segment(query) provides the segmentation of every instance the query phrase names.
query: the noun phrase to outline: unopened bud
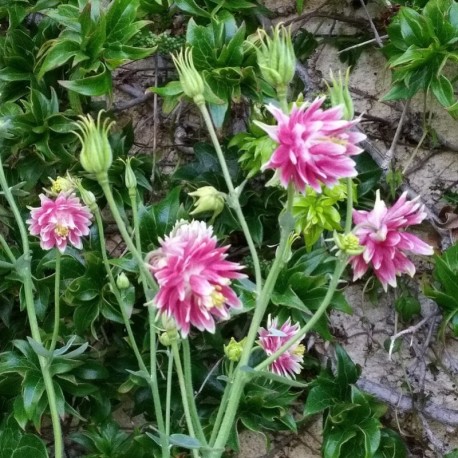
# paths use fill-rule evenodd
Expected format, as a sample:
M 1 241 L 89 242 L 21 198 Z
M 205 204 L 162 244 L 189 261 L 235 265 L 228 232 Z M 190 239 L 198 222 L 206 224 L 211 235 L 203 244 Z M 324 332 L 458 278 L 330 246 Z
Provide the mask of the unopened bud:
M 95 196 L 92 192 L 87 190 L 80 184 L 78 188 L 81 198 L 86 206 L 90 209 L 93 214 L 97 209 L 96 197 Z
M 274 28 L 272 38 L 261 28 L 258 32 L 260 35 L 260 45 L 257 49 L 257 60 L 262 76 L 269 84 L 275 88 L 286 88 L 290 83 L 294 77 L 296 61 L 294 50 L 291 38 L 291 31 L 280 24 Z
M 232 336 L 228 345 L 224 345 L 224 352 L 227 357 L 230 361 L 237 362 L 240 360 L 243 350 L 244 345 L 246 340 L 246 338 L 243 339 L 239 342 L 237 342 Z
M 121 290 L 128 289 L 130 285 L 130 282 L 128 278 L 124 272 L 120 273 L 122 274 L 119 274 L 116 280 L 116 282 L 117 288 Z
M 165 332 L 161 333 L 159 336 L 159 340 L 162 345 L 166 346 L 170 346 L 171 344 L 179 339 L 179 333 L 175 321 L 172 317 L 167 317 L 166 315 L 162 315 L 162 326 Z
M 112 152 L 110 144 L 108 140 L 108 131 L 114 123 L 107 118 L 102 123 L 101 118 L 103 111 L 100 111 L 97 117 L 97 123 L 90 115 L 84 116 L 80 116 L 81 119 L 76 124 L 81 133 L 74 132 L 80 140 L 82 145 L 80 160 L 82 167 L 89 173 L 97 174 L 106 173 L 110 167 L 112 162 Z
M 343 118 L 346 120 L 352 120 L 354 116 L 354 111 L 353 102 L 349 90 L 349 73 L 350 69 L 348 68 L 345 74 L 345 77 L 343 78 L 340 70 L 336 79 L 331 70 L 330 74 L 331 84 L 326 83 L 330 97 L 332 106 L 335 107 L 341 105 L 343 108 Z
M 128 158 L 125 162 L 125 183 L 126 187 L 128 190 L 132 190 L 136 189 L 137 185 L 137 180 L 134 172 L 132 168 L 131 163 L 132 158 Z
M 205 86 L 203 78 L 194 65 L 192 53 L 192 48 L 188 48 L 183 51 L 183 50 L 177 55 L 172 55 L 173 60 L 177 70 L 182 88 L 185 95 L 194 100 L 196 104 L 204 103 L 204 95 Z
M 194 210 L 189 215 L 193 215 L 205 212 L 213 212 L 213 218 L 220 214 L 224 208 L 225 203 L 225 199 L 224 194 L 218 191 L 212 186 L 205 186 L 200 188 L 193 192 L 187 193 L 191 196 L 197 198 L 194 204 Z

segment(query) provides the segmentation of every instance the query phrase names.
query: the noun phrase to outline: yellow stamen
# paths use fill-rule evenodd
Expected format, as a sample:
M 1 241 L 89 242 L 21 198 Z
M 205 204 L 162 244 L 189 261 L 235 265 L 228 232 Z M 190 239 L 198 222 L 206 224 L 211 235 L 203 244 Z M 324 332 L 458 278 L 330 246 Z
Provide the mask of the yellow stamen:
M 305 346 L 303 344 L 299 344 L 292 352 L 294 355 L 299 356 L 303 356 L 305 352 Z
M 67 237 L 69 233 L 69 229 L 65 226 L 58 224 L 57 224 L 54 230 L 55 234 L 61 237 Z
M 221 291 L 221 287 L 217 285 L 218 286 L 215 286 L 214 290 L 211 294 L 211 298 L 213 303 L 213 306 L 218 308 L 224 305 L 225 301 L 225 297 L 224 296 L 220 291 Z

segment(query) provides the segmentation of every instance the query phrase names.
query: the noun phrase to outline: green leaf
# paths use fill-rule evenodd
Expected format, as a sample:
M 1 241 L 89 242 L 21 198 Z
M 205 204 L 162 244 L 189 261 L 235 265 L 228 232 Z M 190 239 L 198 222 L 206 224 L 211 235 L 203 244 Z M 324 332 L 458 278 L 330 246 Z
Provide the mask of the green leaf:
M 307 398 L 304 410 L 304 415 L 312 415 L 319 413 L 335 404 L 339 398 L 339 389 L 333 380 L 322 380 L 318 381 L 319 385 L 312 388 L 307 397 Z
M 55 40 L 53 45 L 48 50 L 45 54 L 38 71 L 37 78 L 40 79 L 48 72 L 63 65 L 78 54 L 81 54 L 80 44 L 71 40 Z M 82 60 L 89 58 L 86 55 Z
M 355 365 L 346 352 L 340 345 L 336 345 L 337 366 L 336 371 L 336 381 L 338 385 L 343 386 L 347 386 L 354 383 L 358 380 L 360 373 L 360 369 Z
M 211 14 L 205 10 L 199 7 L 194 0 L 177 0 L 174 2 L 177 7 L 183 11 L 189 13 L 193 16 L 203 17 L 208 19 L 211 18 Z
M 399 314 L 403 321 L 408 321 L 416 315 L 420 314 L 421 310 L 421 306 L 417 298 L 410 296 L 400 296 L 395 302 L 395 309 Z
M 23 383 L 23 394 L 24 408 L 29 418 L 31 418 L 36 407 L 45 390 L 45 386 L 41 374 L 34 372 L 26 374 Z
M 171 81 L 164 86 L 162 87 L 150 87 L 149 90 L 163 97 L 177 96 L 178 95 L 182 94 L 183 92 L 182 86 L 180 81 Z
M 173 434 L 169 437 L 169 441 L 171 445 L 173 445 L 188 449 L 200 449 L 202 446 L 199 440 L 196 439 L 187 435 L 181 434 Z
M 256 370 L 249 366 L 243 366 L 239 369 L 242 371 L 249 374 L 251 378 L 255 378 L 260 377 L 280 383 L 288 386 L 300 388 L 307 388 L 308 384 L 275 374 L 271 372 L 263 370 L 262 371 Z
M 82 95 L 93 97 L 106 95 L 112 93 L 112 81 L 111 74 L 106 66 L 102 65 L 102 71 L 95 75 L 79 79 L 71 80 L 60 80 L 59 83 L 60 84 L 67 89 Z
M 441 105 L 447 108 L 453 105 L 457 101 L 454 94 L 454 90 L 452 85 L 448 79 L 443 75 L 439 75 L 431 81 L 431 88 L 435 96 Z
M 322 450 L 324 458 L 341 458 L 341 447 L 346 443 L 356 436 L 356 431 L 350 429 L 336 428 L 335 430 L 331 431 L 324 441 Z
M 415 45 L 419 47 L 427 47 L 432 40 L 433 31 L 429 21 L 416 11 L 410 8 L 402 8 L 400 12 L 398 13 L 400 21 L 401 33 L 407 45 Z

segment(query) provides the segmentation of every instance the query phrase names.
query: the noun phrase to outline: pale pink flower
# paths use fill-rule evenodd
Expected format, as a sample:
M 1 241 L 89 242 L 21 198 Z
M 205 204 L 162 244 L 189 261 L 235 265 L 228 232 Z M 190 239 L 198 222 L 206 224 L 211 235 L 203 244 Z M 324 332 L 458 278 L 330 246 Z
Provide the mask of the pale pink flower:
M 91 221 L 92 214 L 86 206 L 82 205 L 78 197 L 64 193 L 60 193 L 55 200 L 52 199 L 43 194 L 39 195 L 41 202 L 41 206 L 37 208 L 31 208 L 31 217 L 26 221 L 29 225 L 29 230 L 31 234 L 40 237 L 40 246 L 46 251 L 56 246 L 62 254 L 65 250 L 68 242 L 80 250 L 82 247 L 81 237 L 89 234 L 89 228 Z
M 355 163 L 349 156 L 360 154 L 363 150 L 355 145 L 367 137 L 363 134 L 351 129 L 359 120 L 349 121 L 342 119 L 343 111 L 341 106 L 325 110 L 320 108 L 325 99 L 318 98 L 310 104 L 305 103 L 300 106 L 294 105 L 289 116 L 273 105 L 266 106 L 277 121 L 278 125 L 274 126 L 257 123 L 279 145 L 268 162 L 262 167 L 275 170 L 282 184 L 286 189 L 291 181 L 294 185 L 296 190 L 303 193 L 308 185 L 316 191 L 321 193 L 321 184 L 331 187 L 338 183 L 339 179 L 346 177 L 353 177 L 357 175 Z
M 284 345 L 288 340 L 296 335 L 300 328 L 299 324 L 292 325 L 289 318 L 283 325 L 279 327 L 277 318 L 272 319 L 269 314 L 266 329 L 260 328 L 258 332 L 259 336 L 259 343 L 268 356 L 272 355 Z M 299 374 L 302 368 L 301 364 L 303 361 L 305 347 L 300 344 L 295 344 L 286 351 L 270 364 L 269 369 L 273 373 L 290 378 L 295 378 L 295 374 Z
M 246 276 L 236 271 L 242 268 L 239 264 L 225 260 L 229 246 L 217 247 L 217 241 L 211 226 L 207 226 L 204 222 L 195 221 L 189 222 L 182 220 L 175 225 L 170 235 L 160 242 L 160 247 L 148 255 L 147 262 L 159 285 L 159 290 L 154 300 L 160 314 L 174 319 L 183 337 L 187 336 L 192 325 L 202 331 L 205 330 L 213 333 L 215 329 L 215 319 L 227 319 L 231 308 L 237 309 L 241 307 L 241 303 L 231 287 L 231 279 L 241 278 Z
M 364 253 L 350 258 L 354 274 L 354 280 L 361 278 L 371 266 L 376 276 L 380 281 L 385 291 L 388 285 L 396 287 L 396 276 L 406 273 L 413 277 L 415 270 L 415 265 L 406 257 L 406 251 L 414 254 L 433 255 L 433 248 L 414 235 L 404 231 L 409 226 L 421 223 L 427 215 L 424 211 L 424 206 L 418 201 L 419 197 L 407 202 L 407 193 L 403 193 L 399 199 L 391 208 L 387 208 L 385 202 L 381 200 L 379 191 L 377 191 L 374 209 L 370 211 L 353 211 L 353 220 L 356 225 L 354 233 L 359 239 L 359 244 L 365 248 Z

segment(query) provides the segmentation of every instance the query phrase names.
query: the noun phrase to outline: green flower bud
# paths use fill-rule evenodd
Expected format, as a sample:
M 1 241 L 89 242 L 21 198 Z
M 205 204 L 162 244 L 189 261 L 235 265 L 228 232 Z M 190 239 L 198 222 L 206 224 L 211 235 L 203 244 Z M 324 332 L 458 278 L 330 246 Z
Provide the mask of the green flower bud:
M 191 196 L 197 198 L 194 204 L 194 210 L 189 215 L 193 215 L 205 212 L 213 211 L 212 220 L 224 210 L 225 200 L 224 194 L 218 191 L 212 186 L 205 186 L 200 188 L 193 192 L 187 193 Z
M 224 352 L 226 356 L 230 361 L 237 362 L 240 360 L 243 351 L 243 347 L 245 343 L 246 339 L 246 338 L 243 339 L 239 342 L 237 342 L 232 336 L 228 345 L 224 345 Z
M 296 61 L 291 36 L 291 31 L 280 24 L 273 29 L 273 34 L 271 38 L 264 30 L 260 29 L 258 32 L 260 36 L 260 45 L 257 49 L 257 60 L 262 76 L 269 84 L 275 88 L 286 88 L 290 83 L 294 77 Z
M 96 202 L 96 198 L 94 194 L 90 191 L 87 190 L 83 188 L 81 184 L 80 185 L 79 183 L 78 188 L 81 198 L 86 206 L 90 209 L 92 213 L 95 213 L 98 207 Z
M 331 103 L 333 107 L 340 105 L 344 106 L 343 107 L 343 118 L 346 120 L 352 120 L 354 116 L 354 111 L 353 102 L 349 90 L 349 76 L 350 68 L 348 68 L 345 74 L 345 78 L 343 78 L 340 70 L 336 79 L 331 70 L 330 74 L 331 84 L 326 83 L 331 100 Z
M 165 331 L 159 336 L 159 340 L 162 345 L 166 346 L 170 346 L 171 344 L 179 339 L 179 334 L 177 329 L 176 324 L 173 318 L 162 315 L 162 325 Z
M 365 248 L 359 244 L 359 241 L 358 237 L 351 233 L 345 234 L 339 234 L 334 231 L 333 238 L 337 248 L 338 248 L 338 254 L 343 253 L 347 255 L 353 256 L 354 255 L 358 255 L 364 252 Z
M 128 158 L 125 162 L 125 184 L 127 189 L 130 190 L 136 189 L 137 185 L 137 180 L 135 174 L 132 169 L 131 164 L 131 162 L 132 158 Z
M 101 122 L 101 116 L 103 111 L 100 111 L 97 117 L 97 123 L 90 115 L 84 116 L 80 116 L 81 119 L 76 124 L 81 133 L 75 132 L 82 144 L 82 148 L 80 156 L 80 161 L 83 168 L 90 173 L 97 174 L 106 173 L 112 164 L 112 152 L 110 144 L 108 140 L 108 131 L 115 122 L 110 122 L 108 118 Z
M 116 280 L 116 282 L 117 288 L 121 290 L 128 289 L 130 285 L 130 282 L 128 278 L 124 272 L 120 273 L 122 274 L 119 274 Z
M 183 51 L 183 50 L 177 55 L 172 55 L 173 60 L 178 72 L 179 77 L 182 88 L 185 95 L 194 100 L 197 105 L 204 103 L 205 101 L 203 94 L 204 94 L 205 86 L 204 81 L 201 75 L 195 67 L 193 62 L 192 49 L 188 48 Z

